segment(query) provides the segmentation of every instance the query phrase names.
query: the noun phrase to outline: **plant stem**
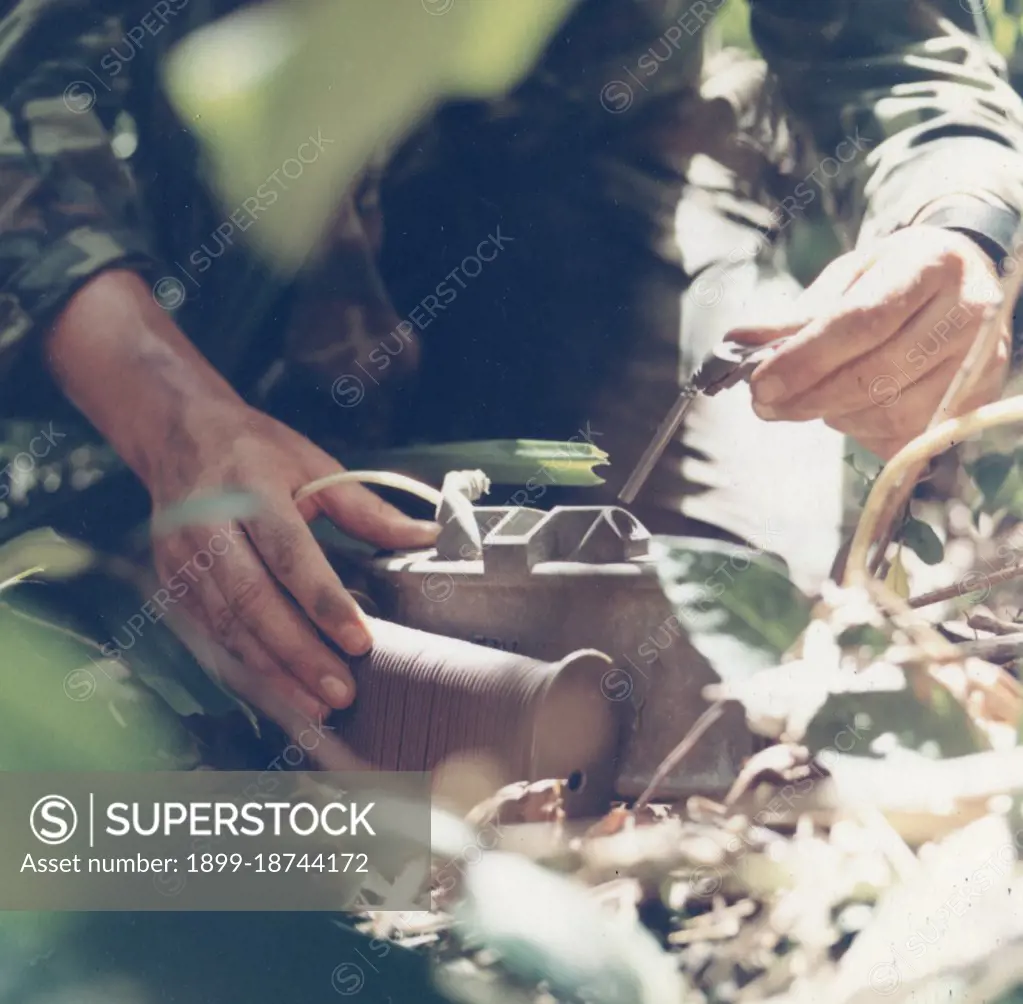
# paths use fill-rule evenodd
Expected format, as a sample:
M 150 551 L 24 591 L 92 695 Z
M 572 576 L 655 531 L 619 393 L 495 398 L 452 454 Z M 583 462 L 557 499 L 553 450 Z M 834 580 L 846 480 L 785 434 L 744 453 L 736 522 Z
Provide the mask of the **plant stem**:
M 931 458 L 972 436 L 989 429 L 1023 422 L 1023 395 L 1017 395 L 980 408 L 962 417 L 950 419 L 916 437 L 892 458 L 878 477 L 865 506 L 851 544 L 844 580 L 846 586 L 861 586 L 869 576 L 868 559 L 872 542 L 884 535 L 903 500 L 903 489 L 907 480 L 920 470 Z
M 660 764 L 648 785 L 634 804 L 633 811 L 638 812 L 646 805 L 656 792 L 657 788 L 671 772 L 694 747 L 703 735 L 724 713 L 724 702 L 718 701 L 706 709 L 700 716 L 683 739 Z
M 876 574 L 899 523 L 898 516 L 907 507 L 913 490 L 930 459 L 942 450 L 924 454 L 911 452 L 920 439 L 947 425 L 946 416 L 954 415 L 973 394 L 984 375 L 986 363 L 994 357 L 1003 332 L 1011 329 L 1013 311 L 1023 288 L 1023 269 L 1017 267 L 1002 284 L 1000 298 L 985 305 L 980 327 L 963 361 L 930 419 L 923 434 L 900 451 L 886 467 L 885 471 L 897 461 L 898 478 L 886 480 L 886 491 L 880 491 L 882 478 L 876 480 L 861 521 L 861 527 L 874 500 L 881 512 L 875 517 L 875 530 L 872 534 L 876 547 L 873 563 L 868 564 L 869 556 L 853 558 L 855 548 L 851 550 L 846 575 L 858 576 L 861 569 L 867 569 L 869 574 Z
M 960 596 L 965 595 L 1023 576 L 1023 564 L 991 573 L 977 572 L 970 573 L 951 585 L 912 598 L 908 601 L 910 606 L 915 609 L 920 608 Z M 966 578 L 973 578 L 977 580 L 977 585 L 964 592 L 963 585 Z

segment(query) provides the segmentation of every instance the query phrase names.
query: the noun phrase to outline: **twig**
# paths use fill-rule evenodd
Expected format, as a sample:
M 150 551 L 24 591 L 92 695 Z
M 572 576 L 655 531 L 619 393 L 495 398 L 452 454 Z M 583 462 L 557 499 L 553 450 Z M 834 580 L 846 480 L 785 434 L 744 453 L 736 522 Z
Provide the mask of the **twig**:
M 958 648 L 940 633 L 936 628 L 921 617 L 914 614 L 909 603 L 890 589 L 881 580 L 867 579 L 865 586 L 874 603 L 895 625 L 906 633 L 927 659 L 934 661 L 944 661 L 957 655 Z
M 959 596 L 968 595 L 981 589 L 988 589 L 992 586 L 1023 576 L 1023 563 L 991 573 L 975 572 L 968 573 L 952 585 L 913 597 L 908 602 L 910 607 L 917 609 Z M 1013 398 L 999 404 L 1020 401 L 1023 407 L 1023 398 Z M 970 588 L 966 588 L 965 583 L 971 579 L 975 584 Z M 1017 421 L 1023 421 L 1022 415 Z
M 1023 631 L 1010 635 L 1003 635 L 998 637 L 968 640 L 957 644 L 956 647 L 963 658 L 972 656 L 1001 665 L 1018 659 L 1023 653 Z
M 899 514 L 907 504 L 914 488 L 931 457 L 943 450 L 921 453 L 913 449 L 925 436 L 947 426 L 947 416 L 954 415 L 969 398 L 983 377 L 985 364 L 994 356 L 998 341 L 1007 325 L 1011 325 L 1012 313 L 1023 286 L 1023 269 L 1016 268 L 1002 285 L 1000 299 L 986 305 L 979 330 L 965 358 L 930 419 L 924 432 L 900 451 L 886 467 L 875 483 L 860 521 L 861 527 L 869 515 L 873 518 L 877 530 L 871 535 L 877 546 L 873 563 L 868 565 L 867 556 L 857 554 L 855 546 L 850 553 L 851 574 L 857 576 L 862 568 L 872 575 L 884 558 L 884 553 L 894 534 Z M 894 465 L 898 476 L 886 480 L 886 491 L 881 491 L 884 474 Z M 872 502 L 880 510 L 876 513 L 870 513 Z M 847 567 L 847 582 L 850 571 Z
M 1010 635 L 1015 634 L 1023 630 L 1023 624 L 1007 621 L 982 611 L 976 611 L 967 616 L 967 625 L 974 630 L 988 631 L 998 635 Z
M 660 764 L 648 785 L 634 804 L 633 812 L 641 810 L 653 796 L 659 786 L 671 772 L 694 747 L 707 730 L 722 716 L 724 709 L 724 701 L 718 701 L 706 709 L 700 716 L 683 739 Z

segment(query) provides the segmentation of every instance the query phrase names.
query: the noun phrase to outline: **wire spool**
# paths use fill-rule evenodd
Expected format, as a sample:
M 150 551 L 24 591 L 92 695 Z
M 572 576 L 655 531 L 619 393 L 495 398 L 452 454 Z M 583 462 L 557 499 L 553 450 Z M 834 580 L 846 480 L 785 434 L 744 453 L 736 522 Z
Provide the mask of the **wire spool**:
M 498 770 L 503 782 L 557 778 L 567 780 L 566 810 L 573 814 L 600 812 L 609 804 L 618 763 L 623 703 L 608 700 L 601 692 L 601 681 L 612 666 L 608 657 L 594 650 L 580 650 L 553 664 L 377 620 L 373 622 L 374 648 L 366 655 L 350 661 L 358 692 L 352 707 L 336 714 L 331 723 L 353 751 L 381 769 L 395 771 L 431 771 L 452 757 L 476 756 Z

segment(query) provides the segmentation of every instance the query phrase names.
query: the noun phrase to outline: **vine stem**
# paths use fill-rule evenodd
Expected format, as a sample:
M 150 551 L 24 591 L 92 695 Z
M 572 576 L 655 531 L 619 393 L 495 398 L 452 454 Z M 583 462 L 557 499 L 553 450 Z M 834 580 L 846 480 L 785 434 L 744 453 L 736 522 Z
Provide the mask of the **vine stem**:
M 1013 260 L 1015 267 L 1002 283 L 999 296 L 985 305 L 980 327 L 962 363 L 921 435 L 906 445 L 886 466 L 875 482 L 856 531 L 847 561 L 844 582 L 863 582 L 864 576 L 875 574 L 894 535 L 899 514 L 908 505 L 913 489 L 931 459 L 979 430 L 1020 421 L 1012 416 L 995 420 L 993 424 L 965 431 L 969 427 L 956 424 L 986 412 L 990 405 L 958 418 L 946 419 L 961 409 L 976 389 L 984 375 L 986 365 L 995 356 L 999 340 L 1006 329 L 1011 331 L 1013 311 L 1023 288 L 1023 269 Z M 874 563 L 870 562 L 870 544 L 876 545 Z M 869 538 L 860 532 L 869 525 Z
M 862 586 L 869 577 L 868 558 L 872 542 L 879 537 L 879 530 L 888 528 L 886 522 L 898 510 L 900 503 L 899 493 L 908 479 L 931 459 L 969 437 L 993 428 L 1023 423 L 1023 395 L 1017 395 L 982 407 L 961 417 L 950 419 L 916 437 L 885 466 L 875 482 L 856 529 L 850 548 L 844 580 L 845 586 Z
M 949 586 L 910 598 L 908 602 L 910 607 L 917 609 L 978 591 L 978 587 L 964 591 L 965 579 L 971 574 L 983 580 L 982 586 L 985 590 L 997 585 L 1023 576 L 1023 565 L 1017 565 L 986 574 L 976 570 Z M 983 630 L 990 630 L 988 625 L 976 625 Z

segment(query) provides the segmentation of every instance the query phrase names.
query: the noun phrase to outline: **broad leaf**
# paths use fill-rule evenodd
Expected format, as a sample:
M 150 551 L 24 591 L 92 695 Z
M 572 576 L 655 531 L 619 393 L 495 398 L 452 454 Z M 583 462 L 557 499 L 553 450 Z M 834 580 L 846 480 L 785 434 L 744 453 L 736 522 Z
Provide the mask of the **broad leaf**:
M 814 754 L 829 750 L 860 756 L 886 756 L 898 751 L 910 750 L 933 758 L 961 756 L 989 748 L 987 740 L 973 724 L 966 710 L 945 688 L 933 687 L 929 703 L 924 702 L 904 681 L 892 683 L 891 675 L 895 668 L 880 665 L 863 672 L 846 674 L 848 688 L 840 692 L 833 688 L 808 724 L 800 741 Z
M 0 768 L 7 770 L 165 770 L 192 769 L 199 761 L 194 742 L 172 710 L 130 672 L 125 661 L 104 657 L 97 643 L 78 631 L 73 618 L 63 612 L 59 600 L 49 594 L 61 588 L 36 583 L 7 590 L 0 606 L 0 635 L 5 640 L 0 655 L 0 679 L 3 689 L 3 709 L 0 713 Z
M 92 566 L 98 556 L 89 546 L 80 542 L 62 537 L 50 528 L 41 528 L 24 533 L 0 547 L 0 583 L 7 584 L 18 581 L 30 575 L 37 575 L 42 578 L 53 579 L 73 578 Z
M 906 518 L 901 531 L 901 542 L 914 552 L 925 564 L 933 566 L 941 563 L 944 557 L 944 547 L 936 532 L 929 524 L 910 515 Z
M 608 465 L 608 454 L 588 441 L 490 440 L 434 444 L 378 451 L 354 456 L 346 461 L 349 467 L 396 471 L 412 475 L 433 483 L 440 483 L 447 472 L 454 470 L 483 470 L 494 484 L 525 486 L 529 488 L 592 486 L 605 483 L 593 468 Z
M 885 585 L 894 593 L 902 599 L 908 598 L 910 591 L 908 575 L 902 560 L 902 550 L 901 546 L 897 549 L 885 579 Z
M 992 453 L 985 454 L 972 463 L 966 465 L 968 472 L 981 493 L 980 509 L 984 512 L 993 513 L 1006 509 L 1017 515 L 1023 514 L 1023 474 L 1020 469 L 1020 464 L 1023 454 L 1018 450 L 1016 454 Z
M 466 871 L 466 896 L 455 912 L 465 940 L 495 950 L 505 968 L 516 977 L 531 983 L 546 981 L 554 995 L 601 1004 L 682 1004 L 684 983 L 673 961 L 639 923 L 618 923 L 598 908 L 588 890 L 519 856 L 493 851 Z
M 789 579 L 780 563 L 750 549 L 717 541 L 689 538 L 656 537 L 651 544 L 663 590 L 677 612 L 692 642 L 724 680 L 741 677 L 776 664 L 810 622 L 811 602 Z
M 484 97 L 503 93 L 529 70 L 548 38 L 572 6 L 573 0 L 512 3 L 443 0 L 375 0 L 352 7 L 343 3 L 278 2 L 250 5 L 184 38 L 164 63 L 166 88 L 181 117 L 198 134 L 226 213 L 239 206 L 291 160 L 302 158 L 301 184 L 281 183 L 281 209 L 266 213 L 245 237 L 273 261 L 289 271 L 299 267 L 326 230 L 338 200 L 377 151 L 388 146 L 447 97 Z

